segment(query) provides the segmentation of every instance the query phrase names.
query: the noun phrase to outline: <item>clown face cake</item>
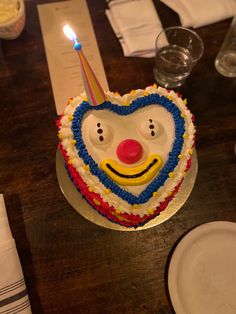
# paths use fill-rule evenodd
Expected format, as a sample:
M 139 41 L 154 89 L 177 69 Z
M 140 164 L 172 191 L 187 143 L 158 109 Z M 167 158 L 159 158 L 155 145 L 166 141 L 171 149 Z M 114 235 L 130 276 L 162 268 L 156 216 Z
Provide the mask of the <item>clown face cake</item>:
M 174 92 L 155 85 L 143 89 L 134 90 L 122 96 L 117 93 L 106 92 L 103 102 L 95 106 L 88 102 L 85 93 L 75 99 L 70 99 L 58 123 L 58 133 L 60 141 L 60 148 L 64 158 L 66 168 L 71 179 L 78 190 L 91 206 L 91 210 L 95 210 L 109 220 L 122 226 L 135 228 L 144 224 L 161 214 L 175 196 L 179 189 L 190 166 L 195 137 L 195 128 L 193 122 L 193 117 L 183 100 Z

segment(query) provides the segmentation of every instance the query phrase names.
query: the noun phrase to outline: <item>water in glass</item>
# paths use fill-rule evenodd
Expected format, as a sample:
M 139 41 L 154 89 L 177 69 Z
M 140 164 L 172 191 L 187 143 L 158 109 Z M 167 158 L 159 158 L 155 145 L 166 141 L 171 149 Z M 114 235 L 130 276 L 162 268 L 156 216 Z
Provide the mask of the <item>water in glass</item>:
M 224 53 L 220 53 L 217 57 L 215 61 L 215 65 L 218 71 L 225 76 L 230 77 L 236 77 L 236 51 L 230 50 Z
M 184 48 L 177 45 L 168 45 L 158 50 L 156 54 L 155 64 L 154 71 L 154 76 L 157 82 L 161 83 L 165 87 L 175 87 L 180 86 L 191 71 L 192 67 L 192 59 L 191 55 L 188 50 Z

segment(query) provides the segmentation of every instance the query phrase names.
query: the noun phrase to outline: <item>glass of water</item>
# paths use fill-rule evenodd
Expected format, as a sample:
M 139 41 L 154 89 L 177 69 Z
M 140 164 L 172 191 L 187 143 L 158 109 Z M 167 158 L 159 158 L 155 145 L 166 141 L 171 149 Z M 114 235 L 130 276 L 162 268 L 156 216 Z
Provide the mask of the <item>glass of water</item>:
M 227 77 L 236 77 L 236 16 L 235 16 L 232 21 L 221 47 L 215 60 L 215 66 L 219 73 Z
M 164 87 L 169 88 L 174 88 L 182 85 L 190 73 L 193 67 L 196 63 L 201 57 L 203 53 L 204 49 L 204 45 L 202 40 L 196 32 L 186 28 L 178 26 L 174 27 L 170 27 L 165 29 L 157 36 L 156 43 L 156 53 L 154 69 L 154 77 L 157 83 Z

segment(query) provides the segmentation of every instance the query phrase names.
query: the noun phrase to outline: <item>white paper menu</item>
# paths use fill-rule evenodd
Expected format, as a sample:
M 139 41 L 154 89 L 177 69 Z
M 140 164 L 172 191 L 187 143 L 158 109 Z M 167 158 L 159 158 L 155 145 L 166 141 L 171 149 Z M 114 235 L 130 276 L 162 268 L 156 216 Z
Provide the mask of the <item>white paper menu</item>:
M 84 91 L 84 87 L 80 69 L 80 64 L 78 56 L 74 49 L 71 41 L 63 34 L 63 26 L 68 23 L 73 29 L 77 35 L 79 40 L 82 45 L 83 51 L 90 65 L 104 90 L 109 90 L 108 85 L 98 46 L 86 1 L 87 0 L 72 0 L 38 5 L 38 12 L 46 54 L 54 97 L 57 113 L 61 114 L 67 102 L 68 98 L 78 96 Z

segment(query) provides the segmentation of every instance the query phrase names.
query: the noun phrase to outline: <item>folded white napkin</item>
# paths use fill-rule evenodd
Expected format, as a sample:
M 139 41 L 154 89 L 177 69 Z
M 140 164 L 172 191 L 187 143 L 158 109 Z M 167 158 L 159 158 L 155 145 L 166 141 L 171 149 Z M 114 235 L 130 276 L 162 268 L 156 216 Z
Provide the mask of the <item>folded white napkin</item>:
M 106 14 L 113 29 L 122 46 L 123 52 L 125 56 L 151 57 L 155 57 L 155 39 L 162 29 L 161 21 L 158 16 L 155 8 L 151 0 L 107 0 L 108 4 L 109 10 L 106 10 Z
M 24 314 L 30 314 L 31 310 L 28 296 L 26 288 L 23 274 L 18 254 L 16 249 L 15 242 L 12 236 L 8 221 L 4 200 L 3 196 L 4 195 L 0 194 L 0 313 L 7 314 L 13 314 L 17 313 Z
M 236 0 L 160 0 L 164 3 L 177 13 L 179 16 L 182 26 L 187 27 L 191 27 L 195 28 L 203 26 L 217 22 L 231 17 L 236 14 Z

